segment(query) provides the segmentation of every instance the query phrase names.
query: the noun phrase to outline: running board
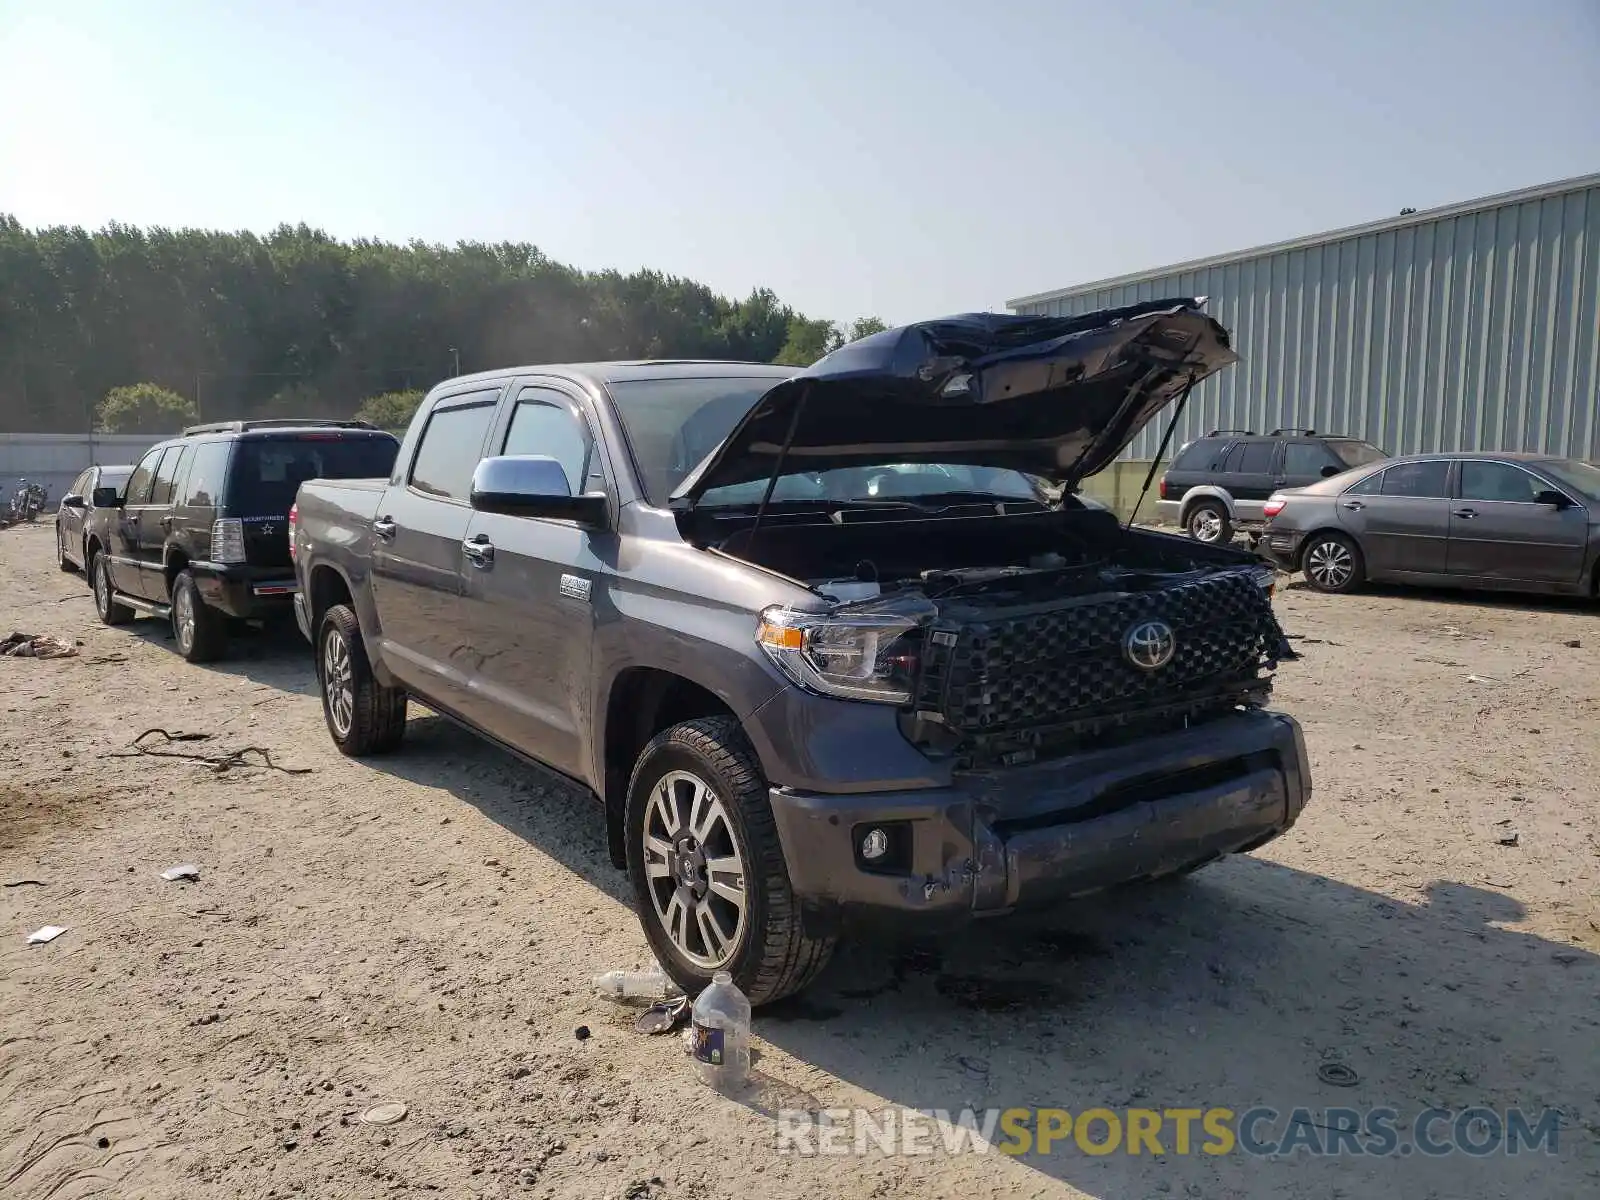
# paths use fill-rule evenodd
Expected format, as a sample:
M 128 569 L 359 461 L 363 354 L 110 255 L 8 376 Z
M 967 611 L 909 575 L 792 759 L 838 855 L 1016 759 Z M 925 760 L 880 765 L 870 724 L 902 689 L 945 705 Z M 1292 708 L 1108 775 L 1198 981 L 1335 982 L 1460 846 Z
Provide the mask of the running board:
M 156 617 L 169 617 L 171 610 L 170 605 L 146 600 L 125 595 L 114 591 L 113 596 L 118 603 Z

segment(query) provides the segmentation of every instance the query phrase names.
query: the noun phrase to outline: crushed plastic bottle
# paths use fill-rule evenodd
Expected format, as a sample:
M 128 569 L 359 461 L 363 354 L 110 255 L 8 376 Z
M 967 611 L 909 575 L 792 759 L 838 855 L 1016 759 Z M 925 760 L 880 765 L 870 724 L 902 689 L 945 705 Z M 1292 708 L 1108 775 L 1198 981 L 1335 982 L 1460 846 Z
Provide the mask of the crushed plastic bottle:
M 733 982 L 730 972 L 720 971 L 713 976 L 712 984 L 700 993 L 693 1006 L 691 1026 L 691 1052 L 701 1079 L 715 1090 L 729 1094 L 742 1087 L 748 1076 L 750 1065 L 750 1044 L 751 1006 L 749 1000 Z
M 646 970 L 634 971 L 618 969 L 608 971 L 594 977 L 593 986 L 600 996 L 618 1001 L 633 1000 L 655 1002 L 683 995 L 681 991 L 658 964 Z

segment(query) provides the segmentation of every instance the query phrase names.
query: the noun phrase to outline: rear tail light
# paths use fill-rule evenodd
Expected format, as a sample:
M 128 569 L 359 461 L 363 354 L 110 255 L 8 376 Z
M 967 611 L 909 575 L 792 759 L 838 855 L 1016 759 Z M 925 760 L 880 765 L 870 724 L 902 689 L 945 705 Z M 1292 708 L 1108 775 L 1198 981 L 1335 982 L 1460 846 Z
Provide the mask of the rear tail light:
M 212 543 L 211 558 L 215 561 L 225 563 L 241 563 L 246 561 L 242 519 L 236 518 L 215 520 L 212 529 Z
M 1284 508 L 1287 502 L 1285 498 L 1280 496 L 1272 496 L 1263 504 L 1263 516 L 1269 520 L 1277 516 Z
M 296 557 L 296 534 L 298 511 L 297 502 L 292 504 L 288 514 L 289 556 L 293 562 Z
M 1158 490 L 1159 499 L 1164 500 L 1168 500 L 1168 484 L 1167 479 L 1164 475 L 1159 482 L 1159 492 Z

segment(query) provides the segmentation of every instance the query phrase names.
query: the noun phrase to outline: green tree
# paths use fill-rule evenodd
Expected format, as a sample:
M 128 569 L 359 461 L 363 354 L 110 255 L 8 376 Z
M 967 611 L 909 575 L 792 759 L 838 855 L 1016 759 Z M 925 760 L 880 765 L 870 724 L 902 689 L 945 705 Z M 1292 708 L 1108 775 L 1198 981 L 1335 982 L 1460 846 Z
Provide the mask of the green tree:
M 844 337 L 845 343 L 857 341 L 874 334 L 886 331 L 889 327 L 883 320 L 874 316 L 865 316 L 857 319 Z
M 812 320 L 796 315 L 790 319 L 786 341 L 773 361 L 778 364 L 805 367 L 810 366 L 842 344 L 841 334 L 834 322 L 823 320 Z
M 368 421 L 380 428 L 398 432 L 406 429 L 425 395 L 419 390 L 395 391 L 369 397 L 362 402 L 355 415 L 357 419 Z
M 195 422 L 197 415 L 193 401 L 175 392 L 153 383 L 146 383 L 110 388 L 97 410 L 97 427 L 101 432 L 170 435 L 177 433 L 185 424 Z

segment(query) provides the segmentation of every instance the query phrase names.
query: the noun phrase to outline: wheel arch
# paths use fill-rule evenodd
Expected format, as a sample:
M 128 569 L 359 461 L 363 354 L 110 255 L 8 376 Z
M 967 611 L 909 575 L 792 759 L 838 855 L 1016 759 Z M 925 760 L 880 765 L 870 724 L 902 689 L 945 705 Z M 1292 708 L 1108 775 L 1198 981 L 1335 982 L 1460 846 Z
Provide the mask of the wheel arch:
M 1335 535 L 1348 542 L 1365 558 L 1365 551 L 1359 539 L 1351 531 L 1336 523 L 1323 523 L 1316 526 L 1302 537 L 1295 554 L 1294 570 L 1303 571 L 1306 552 L 1318 537 L 1327 534 Z
M 1196 485 L 1185 492 L 1180 502 L 1180 521 L 1186 525 L 1195 505 L 1205 500 L 1214 500 L 1222 504 L 1230 520 L 1234 518 L 1234 504 L 1232 496 L 1223 488 L 1213 485 Z

